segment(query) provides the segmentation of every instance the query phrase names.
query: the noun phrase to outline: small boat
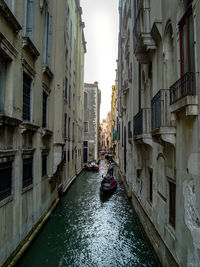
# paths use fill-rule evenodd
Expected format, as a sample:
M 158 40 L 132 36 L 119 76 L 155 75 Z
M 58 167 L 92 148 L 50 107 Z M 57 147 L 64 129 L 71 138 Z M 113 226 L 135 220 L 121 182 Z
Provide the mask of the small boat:
M 113 176 L 112 178 L 108 177 L 103 177 L 105 178 L 101 181 L 101 185 L 100 190 L 103 195 L 109 194 L 114 192 L 116 190 L 117 186 L 117 181 Z
M 94 171 L 92 170 L 97 171 L 99 170 L 99 166 L 94 162 L 90 162 L 92 163 L 88 163 L 85 165 L 86 169 L 86 170 L 90 171 Z

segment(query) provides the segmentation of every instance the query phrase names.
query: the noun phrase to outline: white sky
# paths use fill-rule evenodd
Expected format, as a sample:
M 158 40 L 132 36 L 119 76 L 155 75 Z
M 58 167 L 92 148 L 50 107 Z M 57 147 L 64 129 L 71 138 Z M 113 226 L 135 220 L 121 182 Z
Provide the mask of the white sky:
M 83 10 L 82 18 L 85 23 L 85 27 L 84 30 L 86 43 L 87 52 L 85 55 L 85 75 L 84 82 L 91 83 L 98 82 L 99 89 L 101 90 L 101 104 L 100 121 L 106 118 L 107 114 L 111 109 L 111 87 L 115 84 L 116 72 L 117 65 L 116 61 L 118 57 L 118 33 L 119 29 L 118 24 L 118 0 L 81 0 L 80 3 Z

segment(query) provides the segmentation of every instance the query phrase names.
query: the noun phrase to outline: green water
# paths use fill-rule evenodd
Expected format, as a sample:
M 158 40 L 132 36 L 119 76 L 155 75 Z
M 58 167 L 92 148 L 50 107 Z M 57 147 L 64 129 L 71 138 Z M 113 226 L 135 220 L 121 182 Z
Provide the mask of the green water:
M 118 181 L 118 187 L 114 194 L 108 197 L 104 198 L 100 195 L 100 187 L 101 177 L 106 171 L 106 162 L 102 161 L 100 167 L 100 171 L 97 173 L 83 171 L 62 198 L 49 220 L 31 246 L 17 265 L 20 267 L 80 267 L 105 267 L 158 266 L 154 258 L 151 250 L 141 230 L 141 227 L 133 210 L 131 204 L 126 195 L 125 190 L 121 182 L 117 176 L 115 167 L 114 173 Z

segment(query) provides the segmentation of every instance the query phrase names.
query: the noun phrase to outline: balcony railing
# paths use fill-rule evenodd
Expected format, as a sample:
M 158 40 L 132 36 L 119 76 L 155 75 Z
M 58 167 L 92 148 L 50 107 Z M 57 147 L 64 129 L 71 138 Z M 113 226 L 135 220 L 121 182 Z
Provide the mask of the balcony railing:
M 149 108 L 146 108 L 142 109 L 135 115 L 133 119 L 134 125 L 134 136 L 140 135 L 141 134 L 150 133 L 151 121 L 151 109 Z
M 169 89 L 160 89 L 156 95 L 153 98 L 151 102 L 152 110 L 152 130 L 158 129 L 158 128 L 166 126 L 169 126 L 169 117 L 168 113 L 169 101 Z
M 186 96 L 195 96 L 196 94 L 196 86 L 195 77 L 195 73 L 191 72 L 187 72 L 176 82 L 170 87 L 170 105 L 174 104 L 174 103 L 183 98 Z

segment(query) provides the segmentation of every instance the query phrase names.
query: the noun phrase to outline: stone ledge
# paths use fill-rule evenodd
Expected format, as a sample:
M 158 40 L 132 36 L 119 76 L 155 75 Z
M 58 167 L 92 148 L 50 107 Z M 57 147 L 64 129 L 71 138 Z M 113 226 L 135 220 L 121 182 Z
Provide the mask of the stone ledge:
M 15 127 L 19 125 L 22 121 L 18 119 L 4 114 L 0 114 L 0 127 L 6 125 L 13 127 Z
M 18 33 L 22 28 L 18 21 L 17 20 L 12 12 L 7 5 L 4 0 L 0 0 L 0 11 L 2 15 L 8 23 L 11 26 L 15 33 Z
M 29 37 L 24 36 L 23 38 L 22 36 L 23 42 L 23 48 L 27 50 L 32 56 L 34 59 L 37 59 L 40 55 L 39 51 L 37 49 L 33 43 L 30 39 Z

